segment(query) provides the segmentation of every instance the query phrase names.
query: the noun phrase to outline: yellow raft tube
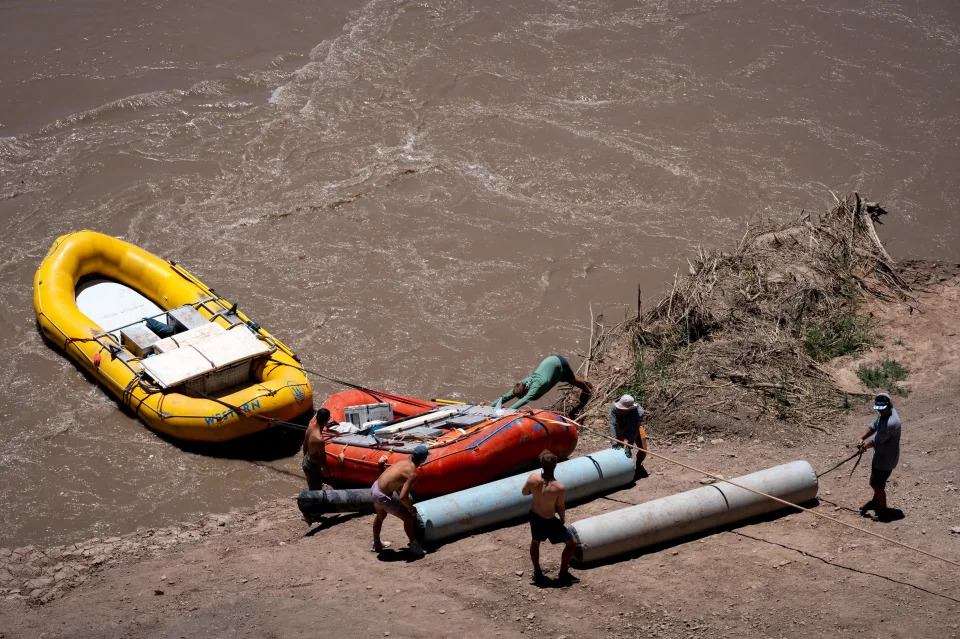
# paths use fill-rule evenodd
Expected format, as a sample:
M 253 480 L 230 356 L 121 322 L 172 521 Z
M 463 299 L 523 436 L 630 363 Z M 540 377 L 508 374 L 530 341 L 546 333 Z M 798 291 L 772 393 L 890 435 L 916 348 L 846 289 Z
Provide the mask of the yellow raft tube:
M 99 381 L 150 428 L 179 440 L 223 442 L 277 425 L 275 420 L 289 421 L 312 407 L 311 386 L 294 353 L 175 262 L 167 261 L 122 240 L 91 231 L 80 231 L 57 238 L 36 272 L 34 287 L 34 308 L 43 334 Z M 166 387 L 150 376 L 150 363 L 160 361 L 138 356 L 137 348 L 117 331 L 107 332 L 80 309 L 77 302 L 78 284 L 95 278 L 132 289 L 160 310 L 187 313 L 201 324 L 212 323 L 220 327 L 200 326 L 213 332 L 240 331 L 243 344 L 258 354 L 230 367 L 234 374 L 242 364 L 245 382 L 236 380 L 226 388 L 203 384 L 203 377 Z M 143 322 L 138 322 L 137 329 L 146 330 Z

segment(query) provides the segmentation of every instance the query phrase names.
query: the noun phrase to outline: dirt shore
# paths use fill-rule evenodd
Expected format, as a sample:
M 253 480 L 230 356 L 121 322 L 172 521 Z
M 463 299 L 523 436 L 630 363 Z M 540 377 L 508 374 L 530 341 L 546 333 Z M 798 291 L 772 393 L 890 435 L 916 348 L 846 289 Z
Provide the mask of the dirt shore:
M 960 637 L 960 571 L 951 566 L 804 513 L 783 514 L 575 572 L 581 581 L 567 588 L 540 588 L 530 583 L 527 527 L 522 523 L 448 543 L 415 562 L 400 549 L 378 556 L 369 551 L 370 516 L 335 516 L 312 528 L 303 523 L 292 499 L 266 503 L 256 510 L 208 517 L 200 521 L 65 547 L 0 549 L 0 638 L 25 637 L 459 637 L 466 633 L 479 637 L 810 637 L 815 636 Z M 860 517 L 855 508 L 869 496 L 867 459 L 848 480 L 849 466 L 822 478 L 817 511 L 953 560 L 960 560 L 960 452 L 954 416 L 960 411 L 956 380 L 960 377 L 960 265 L 938 265 L 914 271 L 915 300 L 903 304 L 870 303 L 868 310 L 881 322 L 882 343 L 858 357 L 835 361 L 829 370 L 850 392 L 864 392 L 854 371 L 861 364 L 894 357 L 911 371 L 903 386 L 911 392 L 896 403 L 904 422 L 901 462 L 889 485 L 890 505 L 903 511 L 903 519 L 886 523 Z M 657 439 L 655 415 L 651 423 L 651 446 L 666 456 L 731 477 L 795 459 L 805 459 L 821 471 L 847 455 L 873 413 L 862 404 L 825 426 L 826 434 L 800 426 L 786 444 L 773 443 L 739 423 L 734 436 L 692 433 L 670 440 Z M 652 458 L 645 465 L 649 475 L 628 488 L 568 509 L 568 522 L 700 486 L 701 475 Z M 404 535 L 397 520 L 385 524 L 385 538 L 402 548 Z M 588 435 L 581 438 L 581 452 L 604 447 L 604 442 Z M 544 549 L 544 565 L 556 570 L 559 548 Z

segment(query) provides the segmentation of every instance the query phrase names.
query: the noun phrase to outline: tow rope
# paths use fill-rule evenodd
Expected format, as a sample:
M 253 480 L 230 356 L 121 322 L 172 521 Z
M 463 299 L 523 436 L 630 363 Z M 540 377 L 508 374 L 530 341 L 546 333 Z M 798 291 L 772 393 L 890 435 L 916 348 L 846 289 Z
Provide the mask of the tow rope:
M 363 386 L 343 380 L 328 376 L 320 372 L 284 362 L 274 362 L 275 364 L 290 367 L 300 371 L 314 375 L 336 384 L 365 392 L 379 398 L 384 398 L 432 409 L 435 407 L 433 403 L 423 401 L 412 398 L 395 395 L 384 391 L 379 391 L 367 388 Z
M 635 444 L 630 444 L 614 438 L 595 429 L 583 425 L 569 418 L 563 418 L 568 422 L 585 431 L 591 432 L 600 437 L 643 452 L 651 456 L 699 473 L 777 502 L 789 507 L 802 511 L 877 538 L 906 549 L 955 566 L 960 567 L 960 562 L 945 558 L 885 536 L 853 525 L 805 507 L 790 502 L 766 493 L 741 485 L 699 468 L 694 467 L 645 449 Z M 543 421 L 564 425 L 554 420 L 544 419 Z
M 862 457 L 864 450 L 859 450 L 857 452 L 838 463 L 834 466 L 827 470 L 816 475 L 818 479 L 823 476 L 835 470 L 844 464 L 856 457 Z M 859 463 L 860 459 L 858 458 L 857 462 L 851 472 L 851 476 Z
M 190 391 L 207 399 L 215 402 L 233 411 L 239 415 L 243 415 L 251 417 L 267 422 L 271 425 L 287 427 L 304 433 L 308 427 L 291 422 L 277 419 L 258 414 L 251 411 L 245 410 L 241 407 L 235 406 L 227 402 L 209 395 L 187 384 L 183 386 Z

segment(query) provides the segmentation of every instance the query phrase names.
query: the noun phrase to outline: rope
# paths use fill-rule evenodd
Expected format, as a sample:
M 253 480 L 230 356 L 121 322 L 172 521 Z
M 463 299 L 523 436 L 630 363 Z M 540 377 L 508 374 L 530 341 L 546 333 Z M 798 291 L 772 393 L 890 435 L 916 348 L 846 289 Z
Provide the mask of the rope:
M 841 461 L 831 468 L 816 475 L 818 479 L 823 476 L 835 470 L 844 464 L 856 457 L 862 456 L 863 452 L 864 451 L 860 450 L 859 451 Z
M 239 415 L 244 415 L 270 423 L 272 425 L 277 425 L 287 427 L 301 432 L 305 432 L 307 427 L 290 422 L 269 417 L 245 410 L 241 407 L 232 405 L 220 399 L 211 396 L 193 387 L 188 384 L 184 384 L 185 388 L 207 399 L 220 404 L 232 410 Z
M 205 355 L 198 349 L 192 344 L 188 346 L 199 354 L 211 367 L 212 370 L 217 368 L 216 364 Z
M 436 407 L 433 403 L 423 401 L 412 398 L 400 396 L 382 391 L 376 391 L 354 383 L 328 376 L 320 372 L 284 362 L 273 362 L 277 365 L 290 367 L 305 373 L 315 375 L 333 383 L 357 390 L 369 393 L 377 398 L 385 398 L 394 400 L 425 408 L 432 409 Z
M 804 512 L 810 513 L 814 515 L 860 532 L 880 539 L 893 544 L 955 566 L 960 567 L 960 563 L 931 553 L 877 533 L 855 526 L 832 517 L 762 492 L 736 483 L 728 479 L 724 479 L 705 470 L 691 466 L 645 449 L 637 445 L 620 441 L 595 429 L 584 426 L 569 418 L 563 418 L 580 429 L 591 432 L 603 438 L 641 451 L 647 454 L 682 467 L 708 476 L 716 480 L 721 481 Z M 546 419 L 542 421 L 551 421 L 562 426 L 564 423 Z

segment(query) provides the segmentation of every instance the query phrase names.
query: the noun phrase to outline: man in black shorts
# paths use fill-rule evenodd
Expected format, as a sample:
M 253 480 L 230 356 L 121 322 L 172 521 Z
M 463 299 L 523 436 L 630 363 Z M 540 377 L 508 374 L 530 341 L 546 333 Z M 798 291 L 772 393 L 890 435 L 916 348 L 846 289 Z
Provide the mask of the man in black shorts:
M 548 539 L 552 544 L 565 543 L 561 558 L 561 565 L 558 577 L 560 581 L 569 583 L 574 580 L 569 571 L 569 564 L 576 547 L 572 533 L 564 526 L 565 508 L 565 486 L 554 478 L 554 473 L 557 462 L 557 456 L 549 450 L 544 450 L 539 457 L 542 473 L 534 472 L 528 477 L 521 494 L 533 496 L 529 517 L 532 539 L 530 547 L 530 554 L 534 568 L 534 581 L 543 580 L 543 574 L 539 560 L 540 543 Z
M 875 510 L 878 519 L 882 521 L 889 517 L 885 490 L 886 482 L 899 462 L 901 425 L 899 415 L 893 407 L 890 396 L 884 392 L 876 396 L 873 408 L 878 412 L 878 416 L 863 434 L 857 444 L 860 450 L 875 448 L 869 485 L 874 491 L 874 497 L 860 508 L 860 513 L 865 516 L 869 510 Z
M 330 426 L 335 426 L 337 422 L 330 423 L 330 412 L 325 408 L 320 408 L 309 422 L 302 445 L 302 468 L 307 480 L 308 490 L 322 490 L 324 482 L 324 472 L 329 476 L 330 472 L 326 465 L 324 429 Z

